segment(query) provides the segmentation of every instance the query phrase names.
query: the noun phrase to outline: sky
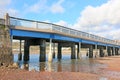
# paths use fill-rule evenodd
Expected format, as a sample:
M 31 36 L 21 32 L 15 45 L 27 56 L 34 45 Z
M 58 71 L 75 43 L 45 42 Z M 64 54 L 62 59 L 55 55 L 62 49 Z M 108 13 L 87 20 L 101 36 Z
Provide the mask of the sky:
M 0 17 L 2 17 L 6 14 L 4 13 L 9 13 L 10 16 L 18 17 L 27 19 L 41 21 L 53 23 L 57 24 L 71 28 L 82 31 L 94 34 L 111 39 L 118 40 L 120 40 L 120 35 L 119 37 L 120 31 L 120 4 L 120 0 L 0 0 Z

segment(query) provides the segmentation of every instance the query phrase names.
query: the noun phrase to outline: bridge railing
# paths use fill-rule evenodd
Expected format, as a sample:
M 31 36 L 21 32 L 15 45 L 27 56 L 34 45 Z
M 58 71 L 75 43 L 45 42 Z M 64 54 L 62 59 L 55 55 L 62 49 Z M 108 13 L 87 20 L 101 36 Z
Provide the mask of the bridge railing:
M 117 42 L 113 40 L 108 39 L 95 35 L 80 31 L 69 28 L 62 26 L 50 23 L 36 21 L 23 19 L 20 18 L 10 17 L 10 21 L 9 19 L 10 23 L 10 25 L 15 26 L 23 27 L 27 28 L 31 28 L 40 29 L 49 30 L 55 32 L 64 33 L 62 34 L 70 35 L 76 37 L 84 38 L 85 39 L 97 41 L 105 43 L 113 44 L 120 45 L 120 43 Z
M 18 18 L 10 17 L 10 25 L 15 26 L 23 27 L 27 28 L 31 28 L 42 29 L 51 29 L 50 24 L 42 22 L 35 21 L 31 20 L 22 19 Z

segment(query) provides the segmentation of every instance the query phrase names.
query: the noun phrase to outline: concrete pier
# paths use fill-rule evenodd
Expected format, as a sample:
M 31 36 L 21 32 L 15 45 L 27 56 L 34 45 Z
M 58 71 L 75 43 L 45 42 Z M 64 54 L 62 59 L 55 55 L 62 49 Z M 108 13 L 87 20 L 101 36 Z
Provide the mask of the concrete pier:
M 24 56 L 24 61 L 29 61 L 29 53 L 30 41 L 29 40 L 25 40 L 24 45 L 24 54 L 23 58 Z
M 40 39 L 40 52 L 39 61 L 41 62 L 45 62 L 46 60 L 46 40 L 42 39 Z
M 77 59 L 80 59 L 81 57 L 81 51 L 80 53 L 81 49 L 81 43 L 79 42 L 77 49 Z
M 115 48 L 115 55 L 118 55 L 118 48 Z
M 108 56 L 111 56 L 111 47 L 108 47 L 107 52 L 108 52 Z
M 3 20 L 1 21 L 0 19 L 0 66 L 8 66 L 8 65 L 13 63 L 13 59 L 12 48 L 12 44 L 13 36 L 10 35 L 10 30 L 9 21 L 9 17 L 8 12 L 5 16 L 5 20 Z
M 55 43 L 53 43 L 53 58 L 55 58 Z
M 89 58 L 93 58 L 93 46 L 91 44 L 89 47 Z
M 18 60 L 21 61 L 22 59 L 22 48 L 21 39 L 20 41 L 20 48 L 19 49 L 20 53 L 18 55 Z
M 53 58 L 52 49 L 52 39 L 50 39 L 49 46 L 49 51 L 48 58 L 48 62 L 52 62 Z
M 103 47 L 100 47 L 99 51 L 100 49 L 100 57 L 104 57 L 104 54 Z
M 105 51 L 105 55 L 103 56 L 108 56 L 108 46 L 106 46 Z
M 98 45 L 96 43 L 95 48 L 95 58 L 99 57 L 98 56 L 98 52 L 97 48 L 98 50 Z
M 76 59 L 76 51 L 75 53 L 76 49 L 75 51 L 75 45 L 74 42 L 71 46 L 71 59 Z
M 60 43 L 58 43 L 58 53 L 57 58 L 60 59 L 62 58 L 62 53 L 61 53 L 62 51 L 62 47 Z

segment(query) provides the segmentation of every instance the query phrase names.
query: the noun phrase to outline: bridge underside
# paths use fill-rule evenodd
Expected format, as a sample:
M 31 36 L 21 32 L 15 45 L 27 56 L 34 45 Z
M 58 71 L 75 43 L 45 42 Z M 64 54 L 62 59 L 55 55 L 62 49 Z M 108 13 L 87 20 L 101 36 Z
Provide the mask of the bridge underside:
M 58 34 L 53 33 L 49 33 L 37 32 L 23 30 L 11 29 L 11 36 L 13 36 L 13 39 L 21 40 L 25 40 L 25 42 L 24 49 L 25 47 L 24 54 L 24 59 L 25 61 L 29 60 L 29 46 L 32 45 L 38 45 L 42 46 L 40 48 L 41 49 L 40 52 L 41 50 L 40 55 L 40 59 L 38 60 L 43 61 L 47 60 L 45 59 L 46 57 L 45 58 L 46 51 L 44 50 L 46 50 L 45 46 L 45 42 L 51 42 L 52 39 L 52 43 L 58 43 L 58 59 L 61 59 L 62 57 L 61 48 L 64 47 L 71 47 L 71 59 L 75 59 L 76 58 L 76 54 L 75 45 L 77 45 L 78 46 L 77 51 L 77 58 L 81 57 L 80 56 L 80 48 L 88 48 L 89 52 L 88 50 L 89 54 L 86 56 L 89 56 L 89 58 L 93 58 L 93 49 L 96 49 L 96 54 L 98 54 L 98 51 L 97 49 L 101 50 L 99 52 L 100 52 L 99 55 L 100 57 L 104 57 L 105 55 L 104 49 L 105 50 L 107 50 L 106 54 L 108 52 L 110 53 L 106 55 L 112 56 L 110 55 L 114 55 L 114 51 L 112 46 L 115 46 L 110 44 L 109 45 L 104 43 L 88 40 L 83 39 L 79 38 L 71 37 Z M 53 50 L 53 53 L 50 58 L 51 59 L 55 52 Z M 44 48 L 43 46 L 40 45 L 44 45 Z M 107 49 L 106 47 L 107 45 Z M 112 53 L 111 51 L 112 49 Z

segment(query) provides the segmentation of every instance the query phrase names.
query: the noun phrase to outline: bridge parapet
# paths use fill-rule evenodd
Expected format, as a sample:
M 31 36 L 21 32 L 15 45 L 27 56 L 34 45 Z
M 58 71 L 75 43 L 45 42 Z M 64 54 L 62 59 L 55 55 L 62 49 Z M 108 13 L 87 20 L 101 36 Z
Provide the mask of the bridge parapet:
M 50 23 L 37 21 L 24 19 L 12 17 L 9 16 L 9 20 L 7 20 L 11 22 L 9 22 L 10 24 L 10 26 L 14 26 L 14 28 L 20 27 L 18 28 L 22 27 L 20 28 L 26 28 L 31 29 L 29 28 L 36 30 L 34 29 L 38 30 L 42 30 L 48 32 L 57 33 L 65 35 L 74 37 L 79 38 L 90 40 L 104 43 L 109 44 L 120 45 L 120 43 L 115 41 L 116 40 L 111 40 L 106 38 L 95 35 L 80 31 L 73 29 L 58 25 Z

